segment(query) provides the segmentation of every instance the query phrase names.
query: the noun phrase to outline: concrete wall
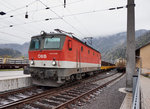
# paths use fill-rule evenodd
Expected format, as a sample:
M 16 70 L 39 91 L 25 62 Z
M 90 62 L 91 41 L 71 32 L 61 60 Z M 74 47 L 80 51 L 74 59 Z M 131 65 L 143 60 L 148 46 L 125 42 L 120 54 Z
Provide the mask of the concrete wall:
M 5 91 L 6 91 L 19 88 L 26 87 L 32 85 L 31 78 L 30 76 L 21 76 L 23 77 L 19 77 L 4 79 L 0 79 L 0 92 Z

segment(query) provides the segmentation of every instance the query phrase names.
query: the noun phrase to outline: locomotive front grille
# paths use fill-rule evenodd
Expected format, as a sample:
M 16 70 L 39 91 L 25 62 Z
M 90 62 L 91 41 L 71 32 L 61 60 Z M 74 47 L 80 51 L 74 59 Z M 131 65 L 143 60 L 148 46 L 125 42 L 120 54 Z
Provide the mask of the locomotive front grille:
M 51 78 L 56 79 L 57 77 L 57 70 L 50 69 L 52 70 L 46 69 L 39 69 L 31 68 L 30 71 L 31 76 L 34 77 L 43 79 L 47 78 Z

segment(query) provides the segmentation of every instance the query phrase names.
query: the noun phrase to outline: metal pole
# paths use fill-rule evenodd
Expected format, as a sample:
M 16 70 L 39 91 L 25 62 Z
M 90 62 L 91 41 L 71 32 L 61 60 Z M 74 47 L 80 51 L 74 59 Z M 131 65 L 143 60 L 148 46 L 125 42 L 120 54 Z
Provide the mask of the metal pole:
M 135 74 L 135 22 L 134 7 L 135 7 L 134 0 L 128 0 L 127 7 L 127 48 L 126 53 L 127 59 L 126 74 L 126 90 L 128 91 L 132 91 L 133 83 L 133 74 Z

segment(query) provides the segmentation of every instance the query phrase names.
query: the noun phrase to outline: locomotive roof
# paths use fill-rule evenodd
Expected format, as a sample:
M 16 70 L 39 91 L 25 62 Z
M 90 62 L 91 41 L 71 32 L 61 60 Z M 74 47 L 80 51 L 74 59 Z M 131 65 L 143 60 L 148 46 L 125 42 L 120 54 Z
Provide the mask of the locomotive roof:
M 52 35 L 62 35 L 66 36 L 66 34 L 62 33 L 47 33 L 45 34 L 49 36 Z M 35 35 L 37 36 L 32 36 L 34 37 L 38 37 L 43 35 Z
M 100 52 L 99 51 L 88 45 L 79 39 L 73 36 L 74 39 L 78 41 L 92 49 L 98 52 L 99 54 Z
M 61 36 L 59 35 L 67 36 L 71 37 L 76 40 L 88 47 L 98 52 L 99 54 L 100 52 L 99 51 L 88 45 L 76 37 L 75 36 L 71 36 L 67 34 L 63 33 L 47 33 L 45 34 L 49 36 L 52 35 L 56 35 Z M 43 36 L 41 35 L 35 35 L 37 36 L 34 36 L 31 38 Z

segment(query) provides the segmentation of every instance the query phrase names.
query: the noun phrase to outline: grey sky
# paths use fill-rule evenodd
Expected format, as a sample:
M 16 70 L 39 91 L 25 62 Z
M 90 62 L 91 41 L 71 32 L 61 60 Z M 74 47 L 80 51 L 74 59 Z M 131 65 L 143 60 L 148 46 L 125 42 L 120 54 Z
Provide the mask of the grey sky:
M 53 31 L 53 29 L 57 28 L 74 33 L 76 37 L 80 38 L 92 36 L 93 37 L 100 36 L 104 36 L 117 33 L 118 32 L 126 31 L 126 26 L 127 10 L 126 8 L 118 10 L 109 11 L 104 9 L 112 8 L 113 7 L 124 6 L 127 4 L 127 0 L 67 0 L 67 5 L 65 9 L 62 5 L 64 0 L 40 0 L 43 2 L 41 3 L 39 0 L 0 0 L 0 11 L 4 11 L 8 14 L 1 16 L 0 14 L 0 43 L 19 43 L 21 44 L 29 41 L 31 36 L 39 34 L 41 30 L 43 30 L 47 32 Z M 150 29 L 150 16 L 149 9 L 150 11 L 149 3 L 150 5 L 150 0 L 135 0 L 136 6 L 135 10 L 136 14 L 136 29 Z M 91 11 L 95 11 L 93 10 L 100 10 L 102 11 L 85 14 L 78 15 L 67 17 L 63 17 L 63 19 L 60 19 L 60 17 L 73 14 Z M 27 10 L 29 17 L 30 18 L 26 19 L 24 18 L 25 14 Z M 46 7 L 42 4 L 43 3 L 46 5 L 52 8 L 48 10 L 44 9 Z M 55 19 L 47 21 L 43 20 L 47 18 L 55 18 Z M 26 5 L 30 3 L 32 3 L 27 7 L 26 9 Z M 8 26 L 13 25 L 13 28 Z M 18 9 L 16 8 L 21 8 L 22 9 Z M 13 17 L 9 16 L 13 15 Z M 56 14 L 53 13 L 55 12 Z

